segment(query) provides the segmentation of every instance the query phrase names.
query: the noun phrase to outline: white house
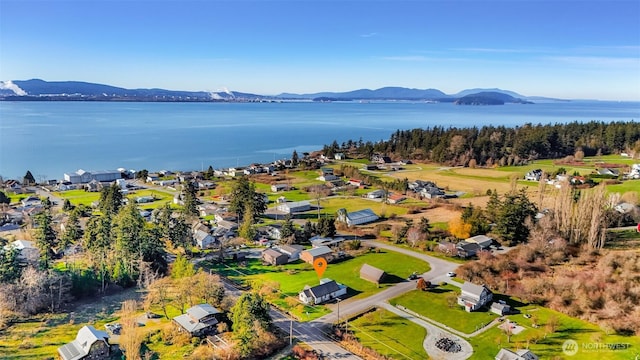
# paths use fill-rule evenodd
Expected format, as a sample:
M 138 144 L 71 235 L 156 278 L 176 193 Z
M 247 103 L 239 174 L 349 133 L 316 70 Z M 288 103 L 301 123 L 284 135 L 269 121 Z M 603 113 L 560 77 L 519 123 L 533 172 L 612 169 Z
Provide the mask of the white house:
M 313 305 L 320 304 L 347 294 L 347 286 L 340 284 L 333 280 L 329 279 L 322 279 L 319 285 L 312 287 L 306 286 L 299 294 L 299 298 L 302 303 Z
M 499 352 L 495 357 L 495 360 L 537 360 L 540 358 L 528 349 L 521 349 L 514 351 L 508 349 L 502 348 Z
M 375 190 L 366 194 L 366 197 L 370 199 L 376 199 L 381 198 L 385 195 L 385 191 L 383 190 Z
M 209 247 L 216 243 L 216 239 L 207 232 L 200 230 L 198 230 L 194 232 L 193 237 L 197 245 L 200 249 L 204 249 Z
M 459 305 L 464 306 L 466 311 L 469 312 L 474 311 L 488 304 L 492 299 L 493 294 L 486 286 L 482 285 L 477 285 L 469 282 L 465 282 L 461 288 L 461 293 L 457 300 Z
M 92 326 L 84 326 L 78 331 L 76 339 L 58 348 L 58 353 L 61 359 L 66 360 L 95 359 L 108 359 L 110 354 L 110 345 L 108 341 L 109 335 L 105 332 L 97 330 Z

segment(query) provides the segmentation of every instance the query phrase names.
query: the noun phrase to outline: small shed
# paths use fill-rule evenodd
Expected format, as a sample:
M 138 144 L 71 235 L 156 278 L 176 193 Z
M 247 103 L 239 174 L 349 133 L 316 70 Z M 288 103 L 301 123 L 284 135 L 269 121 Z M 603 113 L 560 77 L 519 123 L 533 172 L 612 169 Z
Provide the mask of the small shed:
M 365 263 L 362 266 L 360 270 L 360 278 L 375 283 L 379 285 L 382 281 L 386 274 L 383 270 L 377 268 L 372 266 Z

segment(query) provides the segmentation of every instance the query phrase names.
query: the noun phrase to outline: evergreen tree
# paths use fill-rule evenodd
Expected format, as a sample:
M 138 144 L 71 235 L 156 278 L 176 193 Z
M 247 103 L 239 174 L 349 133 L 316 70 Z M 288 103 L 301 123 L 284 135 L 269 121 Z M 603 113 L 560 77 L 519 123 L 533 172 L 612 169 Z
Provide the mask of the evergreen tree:
M 70 199 L 64 199 L 63 204 L 62 210 L 65 211 L 69 211 L 73 210 L 74 207 L 73 206 L 69 200 Z
M 52 215 L 47 210 L 41 213 L 36 215 L 34 219 L 36 226 L 34 237 L 36 241 L 36 245 L 40 252 L 40 259 L 39 264 L 42 269 L 48 269 L 53 258 L 54 254 L 54 249 L 57 244 L 57 235 L 53 227 Z
M 82 238 L 83 234 L 80 224 L 79 219 L 79 211 L 74 210 L 70 213 L 65 225 L 65 229 L 61 237 L 61 241 L 60 246 L 63 249 L 69 245 L 75 243 Z
M 249 357 L 254 350 L 254 346 L 259 340 L 256 325 L 265 331 L 269 331 L 272 325 L 272 321 L 269 312 L 270 307 L 267 301 L 260 295 L 256 293 L 251 292 L 242 294 L 238 299 L 236 303 L 231 309 L 233 326 L 232 326 L 234 339 L 238 342 L 239 351 L 242 357 Z
M 16 247 L 12 246 L 8 246 L 7 248 L 0 247 L 0 283 L 7 283 L 16 280 L 20 277 L 22 270 L 19 259 L 20 251 Z
M 495 222 L 497 218 L 498 212 L 501 206 L 501 202 L 499 198 L 498 194 L 496 190 L 495 190 L 489 195 L 490 197 L 486 206 L 486 216 L 489 222 Z
M 0 204 L 10 204 L 10 199 L 4 192 L 0 191 Z
M 256 218 L 262 215 L 267 210 L 267 205 L 263 194 L 256 192 L 254 183 L 250 182 L 247 177 L 243 176 L 235 183 L 231 193 L 231 199 L 230 201 L 229 210 L 237 214 L 241 221 L 246 211 L 246 207 L 250 207 L 252 215 Z
M 419 231 L 424 234 L 429 234 L 431 230 L 431 225 L 429 219 L 425 217 L 422 217 L 418 226 Z
M 183 188 L 184 204 L 184 211 L 186 215 L 191 216 L 197 216 L 198 214 L 197 207 L 198 203 L 197 196 L 197 190 L 195 184 L 190 181 L 186 181 Z
M 208 180 L 212 180 L 214 177 L 214 170 L 212 166 L 210 165 L 204 174 L 204 178 Z
M 101 192 L 99 203 L 99 209 L 105 214 L 113 215 L 117 214 L 122 206 L 123 201 L 123 197 L 120 186 L 115 183 L 108 187 L 104 187 Z
M 112 253 L 113 241 L 111 230 L 112 226 L 112 220 L 110 215 L 92 217 L 88 220 L 83 237 L 84 248 L 88 251 L 93 262 L 95 270 L 99 274 L 99 278 L 101 282 L 101 292 L 104 293 L 108 275 L 108 271 L 109 259 Z
M 137 172 L 136 171 L 135 178 L 138 179 L 142 179 L 145 183 L 149 173 L 148 170 L 144 169 Z
M 298 154 L 296 150 L 293 150 L 292 156 L 291 159 L 292 165 L 293 167 L 297 167 L 299 163 L 299 158 Z
M 500 235 L 503 240 L 507 241 L 512 245 L 520 242 L 524 242 L 528 239 L 529 233 L 529 229 L 525 224 L 526 219 L 534 217 L 537 212 L 535 205 L 529 199 L 524 188 L 519 193 L 512 193 L 505 195 L 502 205 L 498 212 L 496 220 L 495 232 Z
M 140 237 L 141 261 L 150 264 L 154 273 L 163 275 L 167 273 L 168 269 L 168 264 L 166 260 L 166 253 L 159 229 L 155 227 L 148 228 L 146 226 L 141 233 Z
M 281 236 L 281 238 L 285 239 L 290 237 L 294 235 L 295 234 L 295 230 L 293 224 L 290 214 L 287 214 L 280 230 Z
M 131 201 L 128 205 L 121 209 L 113 219 L 112 232 L 114 238 L 115 252 L 116 257 L 120 265 L 118 270 L 122 272 L 117 277 L 125 281 L 132 280 L 136 278 L 140 260 L 142 259 L 142 234 L 145 226 L 144 220 L 140 214 L 135 203 Z M 121 285 L 128 285 L 124 281 Z
M 335 218 L 331 217 L 323 217 L 319 220 L 316 231 L 319 235 L 323 237 L 332 237 L 335 235 L 336 231 L 335 222 Z
M 256 235 L 256 231 L 254 227 L 253 218 L 252 207 L 246 207 L 245 210 L 244 219 L 238 230 L 238 233 L 241 237 L 250 242 L 254 239 Z
M 172 266 L 171 271 L 171 278 L 178 279 L 195 275 L 196 272 L 193 264 L 187 258 L 180 254 L 176 258 Z
M 162 238 L 169 241 L 175 248 L 182 246 L 186 251 L 192 244 L 192 240 L 191 229 L 187 222 L 185 213 L 176 213 L 167 202 L 163 207 L 157 208 L 154 212 L 154 219 Z

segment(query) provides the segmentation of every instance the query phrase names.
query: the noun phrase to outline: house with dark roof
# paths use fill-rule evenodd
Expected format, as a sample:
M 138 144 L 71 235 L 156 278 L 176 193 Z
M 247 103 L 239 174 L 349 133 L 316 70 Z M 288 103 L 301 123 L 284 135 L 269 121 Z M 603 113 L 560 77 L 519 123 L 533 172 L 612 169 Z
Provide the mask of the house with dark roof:
M 196 305 L 188 309 L 186 313 L 173 318 L 173 322 L 178 325 L 180 330 L 188 332 L 191 336 L 200 336 L 216 332 L 216 326 L 218 323 L 218 314 L 222 314 L 219 310 L 207 303 Z
M 372 266 L 365 263 L 362 266 L 360 270 L 360 278 L 374 283 L 378 285 L 381 283 L 386 274 L 383 270 L 377 268 Z
M 521 349 L 514 351 L 508 349 L 502 348 L 495 357 L 495 360 L 537 360 L 540 358 L 528 349 Z
M 499 302 L 493 302 L 490 307 L 490 311 L 500 316 L 510 314 L 511 312 L 511 308 L 509 305 Z
M 278 249 L 280 252 L 289 256 L 289 262 L 294 261 L 299 259 L 301 253 L 304 249 L 304 247 L 300 245 L 281 245 Z
M 539 181 L 542 176 L 543 171 L 540 169 L 535 169 L 530 171 L 525 174 L 525 180 L 532 181 Z
M 332 261 L 332 257 L 333 251 L 329 247 L 325 246 L 319 246 L 319 247 L 302 251 L 300 255 L 300 259 L 312 265 L 316 259 L 320 258 L 324 258 L 328 262 Z
M 281 252 L 274 249 L 267 249 L 262 252 L 261 257 L 263 261 L 271 265 L 282 265 L 288 263 L 289 259 L 289 256 Z
M 349 226 L 364 224 L 374 222 L 380 218 L 370 209 L 365 209 L 353 212 L 348 212 L 343 208 L 338 210 L 337 215 L 336 221 L 345 223 Z
M 468 258 L 474 256 L 480 251 L 483 249 L 476 243 L 469 243 L 465 241 L 460 241 L 456 246 L 457 253 L 459 257 Z
M 340 284 L 333 280 L 327 279 L 322 279 L 321 284 L 313 287 L 306 286 L 299 294 L 299 299 L 302 303 L 313 305 L 320 304 L 347 294 L 347 286 Z
M 493 239 L 485 235 L 477 235 L 464 240 L 466 241 L 464 242 L 478 244 L 482 250 L 485 250 L 489 248 L 493 243 Z
M 470 282 L 465 282 L 461 288 L 461 293 L 457 300 L 459 305 L 464 306 L 466 311 L 469 312 L 477 310 L 492 301 L 493 293 L 484 285 L 477 285 Z
M 108 341 L 109 335 L 105 332 L 96 329 L 92 326 L 88 325 L 81 328 L 78 332 L 76 338 L 72 341 L 58 348 L 58 353 L 63 360 L 98 359 L 108 359 L 110 355 L 110 345 Z

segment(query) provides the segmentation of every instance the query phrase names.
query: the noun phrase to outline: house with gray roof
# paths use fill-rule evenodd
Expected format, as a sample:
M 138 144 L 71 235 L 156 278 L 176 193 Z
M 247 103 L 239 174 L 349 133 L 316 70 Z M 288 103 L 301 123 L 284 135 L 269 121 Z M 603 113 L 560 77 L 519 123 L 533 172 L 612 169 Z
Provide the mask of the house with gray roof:
M 496 314 L 501 316 L 506 315 L 511 313 L 511 306 L 504 303 L 498 302 L 493 302 L 490 307 L 490 311 Z
M 281 203 L 276 206 L 276 210 L 289 214 L 293 213 L 309 211 L 311 208 L 310 202 L 305 200 L 306 201 L 289 202 Z
M 76 337 L 73 341 L 58 348 L 58 353 L 63 360 L 98 359 L 108 359 L 110 355 L 110 345 L 108 341 L 109 335 L 105 332 L 96 329 L 92 326 L 88 325 L 81 328 L 78 332 Z
M 502 348 L 499 352 L 495 357 L 495 360 L 537 360 L 540 358 L 528 349 L 521 349 L 514 351 L 508 349 Z
M 186 313 L 173 318 L 173 322 L 178 325 L 180 330 L 188 332 L 191 336 L 200 336 L 216 332 L 216 326 L 219 322 L 217 317 L 221 312 L 209 304 L 202 304 L 196 305 L 188 309 Z
M 319 247 L 307 250 L 301 252 L 300 259 L 310 264 L 313 264 L 315 260 L 319 258 L 323 258 L 329 262 L 332 258 L 333 251 L 329 247 L 325 246 L 319 246 Z
M 212 246 L 216 244 L 217 242 L 216 240 L 209 232 L 201 230 L 197 230 L 193 233 L 193 237 L 197 245 L 200 249 L 204 249 Z
M 474 256 L 480 251 L 483 249 L 476 243 L 469 243 L 465 241 L 462 241 L 458 243 L 457 242 L 456 247 L 457 253 L 459 257 L 468 258 Z
M 321 284 L 313 287 L 306 286 L 299 294 L 299 298 L 301 302 L 311 305 L 320 304 L 347 294 L 347 286 L 338 283 L 334 280 L 326 279 L 322 279 Z
M 360 278 L 374 283 L 378 285 L 381 283 L 386 273 L 382 270 L 372 266 L 365 263 L 362 266 L 360 270 Z
M 299 259 L 301 253 L 304 249 L 304 247 L 300 245 L 282 245 L 278 247 L 280 252 L 289 256 L 289 262 L 294 261 Z
M 457 300 L 459 305 L 464 306 L 466 311 L 469 312 L 477 310 L 492 301 L 493 293 L 484 285 L 477 285 L 470 282 L 465 282 L 461 288 L 461 293 Z
M 337 215 L 336 221 L 345 223 L 349 226 L 359 225 L 364 224 L 370 223 L 378 220 L 380 218 L 370 209 L 365 209 L 353 212 L 348 212 L 343 208 L 338 210 Z
M 474 243 L 479 245 L 481 249 L 485 250 L 489 248 L 493 243 L 493 239 L 485 235 L 477 235 L 464 240 L 466 241 L 464 242 L 470 243 Z

